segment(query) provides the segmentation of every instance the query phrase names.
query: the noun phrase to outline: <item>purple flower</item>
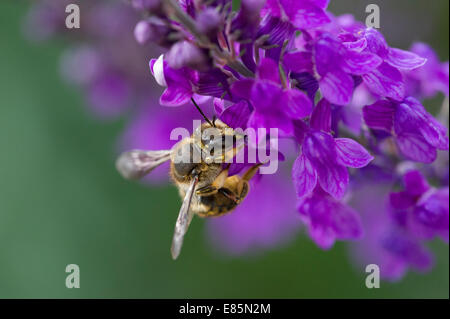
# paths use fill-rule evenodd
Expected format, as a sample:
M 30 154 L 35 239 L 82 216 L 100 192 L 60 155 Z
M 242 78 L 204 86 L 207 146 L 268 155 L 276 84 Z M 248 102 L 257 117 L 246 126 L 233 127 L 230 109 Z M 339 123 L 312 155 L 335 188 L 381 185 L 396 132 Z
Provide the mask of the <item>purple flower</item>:
M 226 76 L 223 72 L 218 69 L 210 69 L 205 72 L 199 72 L 188 67 L 172 68 L 166 60 L 163 54 L 157 59 L 152 59 L 149 64 L 151 72 L 155 78 L 156 82 L 161 86 L 166 87 L 165 91 L 160 98 L 160 104 L 166 106 L 179 106 L 186 103 L 196 94 L 207 96 L 219 97 L 229 95 L 229 87 Z M 178 60 L 174 57 L 171 61 L 178 67 L 186 62 L 182 57 Z
M 412 70 L 422 66 L 427 62 L 427 59 L 420 56 L 412 52 L 403 50 L 397 48 L 393 48 L 389 47 L 386 41 L 381 33 L 375 29 L 371 28 L 367 28 L 365 32 L 364 37 L 367 42 L 367 50 L 378 55 L 388 64 L 397 69 L 404 70 Z
M 394 218 L 400 224 L 417 237 L 425 239 L 431 239 L 436 235 L 448 242 L 449 238 L 449 188 L 435 189 L 429 186 L 427 182 L 423 176 L 418 170 L 409 171 L 403 176 L 404 190 L 390 193 L 390 207 Z
M 418 42 L 411 47 L 411 52 L 412 52 L 422 57 L 427 59 L 427 63 L 422 66 L 411 71 L 404 71 L 407 93 L 418 98 L 425 98 L 434 96 L 437 92 L 441 92 L 448 97 L 449 93 L 449 62 L 441 63 L 437 55 L 431 47 L 424 43 Z
M 363 110 L 364 120 L 368 127 L 375 130 L 381 130 L 393 135 L 399 150 L 405 158 L 420 162 L 429 163 L 434 161 L 437 155 L 436 150 L 448 150 L 449 146 L 449 140 L 447 136 L 446 128 L 427 112 L 418 100 L 409 96 L 401 102 L 397 102 L 392 100 L 380 100 L 370 105 L 365 106 Z
M 160 104 L 167 106 L 179 106 L 187 103 L 194 94 L 194 84 L 198 79 L 198 73 L 195 71 L 188 68 L 172 69 L 161 55 L 158 59 L 152 59 L 150 62 L 150 69 L 157 83 L 162 86 L 167 87 L 160 98 Z
M 299 198 L 309 195 L 314 189 L 318 182 L 322 189 L 335 198 L 340 200 L 344 195 L 349 181 L 349 177 L 347 167 L 361 168 L 367 165 L 373 158 L 362 146 L 352 139 L 346 138 L 335 138 L 330 134 L 331 124 L 331 107 L 328 101 L 322 99 L 318 104 L 314 110 L 311 119 L 311 124 L 309 128 L 302 122 L 298 121 L 297 124 L 296 134 L 297 138 L 302 145 L 302 152 L 296 160 L 292 170 L 292 178 Z
M 281 82 L 280 75 L 278 67 L 274 61 L 270 59 L 262 59 L 257 71 L 256 80 L 243 80 L 235 83 L 231 89 L 233 94 L 238 97 L 243 98 L 250 102 L 253 109 L 248 118 L 247 126 L 255 129 L 262 127 L 267 129 L 274 128 L 278 128 L 281 137 L 292 136 L 293 132 L 293 127 L 292 120 L 303 118 L 309 115 L 311 111 L 311 102 L 303 92 L 295 89 L 283 89 Z
M 313 192 L 299 200 L 298 205 L 298 209 L 302 222 L 308 227 L 308 233 L 312 240 L 322 249 L 330 249 L 336 240 L 356 240 L 361 238 L 363 234 L 362 226 L 360 218 L 357 212 L 350 207 L 334 198 L 317 186 Z
M 372 93 L 383 97 L 387 97 L 401 102 L 405 96 L 405 88 L 403 78 L 399 70 L 412 70 L 424 65 L 427 60 L 414 53 L 395 48 L 390 48 L 387 44 L 382 34 L 375 29 L 369 28 L 364 32 L 364 37 L 367 42 L 367 46 L 365 51 L 371 52 L 378 55 L 384 61 L 377 69 L 362 76 L 364 82 Z
M 302 51 L 285 54 L 284 62 L 288 70 L 295 72 L 313 72 L 313 67 L 317 71 L 320 90 L 323 96 L 333 104 L 344 105 L 350 103 L 355 83 L 352 75 L 359 76 L 372 72 L 382 63 L 382 59 L 375 54 L 368 52 L 360 52 L 349 49 L 339 40 L 328 34 L 324 34 L 314 41 L 312 52 L 302 52 Z M 312 63 L 308 60 L 312 59 Z
M 358 52 L 348 49 L 340 42 L 328 36 L 323 36 L 315 43 L 314 54 L 315 65 L 318 73 L 320 75 L 319 86 L 324 97 L 332 103 L 339 105 L 346 105 L 351 101 L 354 85 L 354 81 L 351 75 L 364 75 L 376 69 L 382 62 L 380 58 L 374 54 L 367 52 Z
M 388 193 L 391 186 L 390 182 L 369 183 L 366 179 L 354 189 L 351 205 L 361 213 L 362 224 L 365 231 L 364 235 L 361 240 L 352 244 L 351 249 L 356 262 L 364 267 L 369 264 L 375 264 L 379 266 L 381 277 L 388 280 L 393 281 L 399 280 L 405 275 L 409 268 L 423 272 L 429 271 L 433 264 L 433 256 L 419 238 L 399 227 L 386 208 Z

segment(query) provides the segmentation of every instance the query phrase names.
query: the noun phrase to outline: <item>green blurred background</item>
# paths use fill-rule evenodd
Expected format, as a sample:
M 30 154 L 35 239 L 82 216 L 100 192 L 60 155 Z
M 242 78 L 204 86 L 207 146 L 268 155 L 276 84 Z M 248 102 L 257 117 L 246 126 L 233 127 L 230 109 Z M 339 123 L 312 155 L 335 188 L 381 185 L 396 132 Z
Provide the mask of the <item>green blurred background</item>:
M 339 243 L 329 252 L 320 251 L 304 234 L 288 245 L 259 256 L 236 258 L 222 257 L 212 251 L 203 230 L 204 222 L 199 220 L 192 225 L 183 255 L 176 263 L 171 260 L 169 250 L 174 223 L 180 205 L 176 190 L 169 186 L 151 189 L 138 184 L 124 182 L 113 168 L 115 142 L 126 122 L 100 123 L 86 112 L 79 92 L 63 83 L 59 75 L 58 60 L 64 45 L 57 41 L 41 45 L 30 43 L 22 36 L 21 23 L 28 6 L 25 1 L 1 0 L 0 6 L 0 297 L 5 298 L 251 298 L 315 298 L 320 297 L 343 298 L 384 298 L 449 297 L 449 247 L 436 241 L 431 246 L 436 255 L 436 266 L 431 273 L 424 275 L 410 273 L 399 283 L 382 282 L 381 288 L 369 290 L 364 285 L 365 273 L 351 264 L 345 244 Z M 338 14 L 350 12 L 363 20 L 366 3 L 380 4 L 382 29 L 391 45 L 406 48 L 414 39 L 429 42 L 438 52 L 442 59 L 448 60 L 448 1 L 338 1 L 330 4 L 330 11 Z M 79 264 L 81 271 L 81 289 L 65 288 L 65 266 L 71 263 Z

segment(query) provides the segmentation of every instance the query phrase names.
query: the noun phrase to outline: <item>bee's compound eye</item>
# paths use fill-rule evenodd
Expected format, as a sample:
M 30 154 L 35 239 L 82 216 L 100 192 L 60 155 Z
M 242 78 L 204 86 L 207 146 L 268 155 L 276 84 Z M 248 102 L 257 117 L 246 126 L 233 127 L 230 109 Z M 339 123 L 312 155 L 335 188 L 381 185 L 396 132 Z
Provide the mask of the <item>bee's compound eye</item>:
M 173 159 L 174 164 L 174 168 L 177 174 L 184 176 L 188 175 L 192 170 L 201 160 L 201 155 L 199 151 L 194 147 L 192 143 L 182 145 L 182 146 L 177 150 Z
M 185 163 L 179 162 L 181 163 L 174 163 L 174 168 L 177 174 L 181 176 L 185 176 L 189 175 L 196 166 L 198 164 L 190 163 Z

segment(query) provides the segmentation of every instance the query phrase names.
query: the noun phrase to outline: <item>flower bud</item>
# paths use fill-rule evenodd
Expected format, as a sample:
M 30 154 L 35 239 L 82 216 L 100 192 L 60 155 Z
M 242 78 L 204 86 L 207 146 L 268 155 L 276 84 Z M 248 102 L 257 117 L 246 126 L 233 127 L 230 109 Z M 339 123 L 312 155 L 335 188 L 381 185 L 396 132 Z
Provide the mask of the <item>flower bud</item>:
M 197 26 L 199 31 L 204 34 L 211 39 L 215 39 L 217 36 L 217 32 L 219 32 L 222 21 L 221 15 L 217 11 L 216 9 L 212 8 L 207 8 L 199 13 L 196 20 Z
M 186 66 L 201 71 L 206 70 L 209 66 L 207 57 L 204 52 L 193 44 L 187 41 L 184 41 L 175 43 L 165 57 L 170 67 L 177 69 L 181 68 Z
M 150 39 L 151 35 L 151 28 L 150 24 L 146 21 L 141 21 L 136 24 L 134 31 L 134 35 L 136 40 L 139 44 L 144 44 Z
M 149 42 L 153 42 L 163 46 L 171 45 L 172 43 L 167 43 L 167 36 L 171 31 L 169 27 L 165 23 L 156 17 L 152 17 L 146 20 L 142 20 L 137 23 L 134 30 L 134 35 L 137 42 L 141 44 L 145 44 Z

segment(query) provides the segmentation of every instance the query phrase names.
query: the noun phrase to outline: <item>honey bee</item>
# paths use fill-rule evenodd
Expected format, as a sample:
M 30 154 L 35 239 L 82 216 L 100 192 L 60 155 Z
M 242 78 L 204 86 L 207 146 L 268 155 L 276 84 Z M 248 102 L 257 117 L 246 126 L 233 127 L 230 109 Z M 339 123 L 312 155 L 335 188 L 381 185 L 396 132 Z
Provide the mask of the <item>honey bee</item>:
M 261 164 L 256 164 L 250 167 L 242 176 L 238 175 L 229 176 L 228 172 L 230 167 L 229 160 L 234 158 L 239 150 L 243 149 L 245 136 L 236 132 L 219 120 L 209 121 L 200 110 L 206 121 L 199 126 L 190 137 L 183 139 L 170 150 L 149 151 L 143 150 L 131 150 L 120 155 L 116 163 L 116 168 L 125 179 L 138 179 L 148 174 L 155 168 L 165 162 L 170 160 L 170 176 L 179 191 L 180 196 L 183 200 L 175 226 L 171 250 L 172 259 L 176 259 L 180 253 L 185 235 L 194 215 L 201 217 L 209 217 L 220 216 L 230 212 L 239 205 L 249 192 L 249 181 L 256 173 Z M 232 143 L 223 142 L 231 139 Z M 211 133 L 211 129 L 213 134 L 204 134 L 203 132 Z

